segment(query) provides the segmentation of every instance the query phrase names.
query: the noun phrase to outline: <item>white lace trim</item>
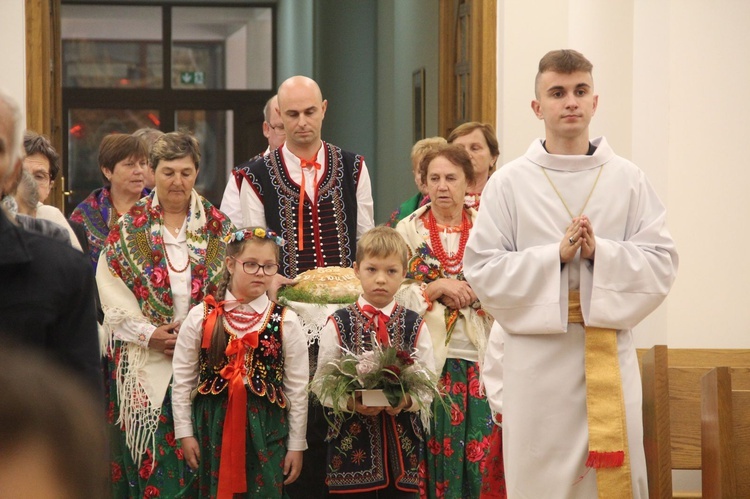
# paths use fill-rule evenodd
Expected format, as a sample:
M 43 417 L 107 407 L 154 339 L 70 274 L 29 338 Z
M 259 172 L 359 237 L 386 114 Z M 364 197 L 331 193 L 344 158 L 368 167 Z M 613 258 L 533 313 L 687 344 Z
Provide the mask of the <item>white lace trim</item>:
M 148 448 L 155 449 L 155 433 L 159 423 L 159 417 L 161 413 L 161 401 L 151 401 L 146 392 L 139 381 L 139 371 L 145 367 L 148 359 L 148 350 L 131 343 L 123 342 L 119 361 L 117 365 L 116 376 L 116 392 L 119 404 L 119 416 L 116 423 L 123 426 L 126 437 L 126 442 L 131 454 L 132 459 L 140 466 L 142 457 Z M 122 308 L 105 307 L 105 318 L 103 326 L 105 337 L 101 344 L 103 355 L 109 353 L 114 346 L 114 329 L 126 319 L 144 320 L 143 316 L 133 314 Z M 152 462 L 152 469 L 156 462 L 155 457 Z

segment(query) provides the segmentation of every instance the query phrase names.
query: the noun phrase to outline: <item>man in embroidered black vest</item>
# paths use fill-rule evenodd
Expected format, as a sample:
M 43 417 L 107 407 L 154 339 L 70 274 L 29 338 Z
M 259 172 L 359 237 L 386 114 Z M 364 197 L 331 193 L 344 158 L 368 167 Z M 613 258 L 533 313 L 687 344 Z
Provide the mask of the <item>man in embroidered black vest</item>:
M 317 82 L 304 76 L 294 76 L 283 82 L 277 91 L 278 109 L 286 134 L 285 143 L 265 156 L 237 169 L 243 180 L 240 191 L 243 226 L 267 226 L 285 239 L 285 245 L 281 248 L 279 276 L 269 291 L 273 294 L 278 286 L 294 278 L 300 273 L 313 268 L 331 266 L 351 267 L 355 259 L 357 238 L 373 227 L 373 203 L 369 175 L 363 157 L 343 150 L 321 140 L 321 130 L 327 106 Z M 308 445 L 300 478 L 286 489 L 292 499 L 326 497 L 325 470 L 327 447 L 324 441 L 327 429 L 321 406 L 317 404 L 309 406 L 307 438 Z M 318 346 L 317 342 L 310 346 L 310 362 L 313 370 L 316 365 Z
M 321 129 L 327 105 L 316 82 L 304 76 L 294 76 L 282 83 L 278 90 L 278 108 L 286 133 L 286 142 L 279 148 L 239 170 L 246 180 L 242 185 L 240 193 L 243 226 L 266 226 L 277 232 L 287 242 L 282 249 L 280 274 L 293 279 L 300 273 L 316 267 L 335 266 L 352 267 L 357 238 L 373 226 L 373 205 L 369 175 L 363 157 L 340 149 L 321 140 Z

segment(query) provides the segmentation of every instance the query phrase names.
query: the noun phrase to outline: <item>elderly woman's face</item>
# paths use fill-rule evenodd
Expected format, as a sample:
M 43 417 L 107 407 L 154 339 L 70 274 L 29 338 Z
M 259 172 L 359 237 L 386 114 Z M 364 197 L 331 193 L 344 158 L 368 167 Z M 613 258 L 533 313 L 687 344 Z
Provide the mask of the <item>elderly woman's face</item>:
M 430 162 L 427 169 L 426 184 L 431 203 L 434 208 L 446 212 L 451 212 L 463 206 L 467 185 L 466 177 L 462 168 L 458 165 L 453 164 L 446 158 L 442 156 L 438 156 Z
M 475 173 L 476 179 L 487 177 L 491 166 L 498 158 L 492 155 L 484 135 L 481 130 L 477 128 L 470 133 L 466 135 L 456 138 L 453 143 L 462 147 L 469 153 Z
M 135 195 L 139 195 L 143 190 L 145 186 L 145 179 L 144 174 L 147 167 L 147 162 L 146 158 L 138 158 L 131 156 L 116 163 L 111 172 L 105 169 L 104 173 L 108 178 L 114 191 Z
M 190 200 L 191 192 L 194 186 L 197 175 L 197 169 L 191 157 L 187 156 L 186 157 L 170 160 L 160 160 L 155 170 L 156 192 L 161 204 L 175 208 L 182 208 L 187 209 Z

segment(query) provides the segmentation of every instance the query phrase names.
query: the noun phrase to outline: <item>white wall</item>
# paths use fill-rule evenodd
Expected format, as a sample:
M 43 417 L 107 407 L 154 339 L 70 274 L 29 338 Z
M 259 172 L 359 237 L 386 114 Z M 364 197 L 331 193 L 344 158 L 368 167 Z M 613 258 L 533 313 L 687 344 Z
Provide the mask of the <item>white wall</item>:
M 0 65 L 3 69 L 0 73 L 0 88 L 4 89 L 17 100 L 22 109 L 25 109 L 26 89 L 25 42 L 25 19 L 24 0 L 2 0 L 2 5 L 0 9 L 0 47 L 4 47 L 0 52 Z
M 746 224 L 750 211 L 750 171 L 739 153 L 747 141 L 749 127 L 744 118 L 750 116 L 750 100 L 744 94 L 750 86 L 750 67 L 746 64 L 750 35 L 750 2 L 743 0 L 618 0 L 606 3 L 596 0 L 499 0 L 498 5 L 498 129 L 504 163 L 522 154 L 533 138 L 544 135 L 543 124 L 534 117 L 529 108 L 538 61 L 548 50 L 567 47 L 581 51 L 593 62 L 595 86 L 600 98 L 598 112 L 592 123 L 592 136 L 604 134 L 619 154 L 634 160 L 646 173 L 669 210 L 669 225 L 681 257 L 679 275 L 669 299 L 636 329 L 636 341 L 641 348 L 662 342 L 674 347 L 750 347 L 750 260 L 744 252 L 750 245 Z

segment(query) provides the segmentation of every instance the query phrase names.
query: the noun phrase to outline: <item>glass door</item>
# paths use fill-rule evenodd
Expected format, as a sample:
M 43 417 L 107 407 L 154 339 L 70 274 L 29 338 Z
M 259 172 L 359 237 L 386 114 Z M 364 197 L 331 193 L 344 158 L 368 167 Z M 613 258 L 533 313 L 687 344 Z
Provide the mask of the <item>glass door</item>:
M 234 165 L 265 149 L 265 139 L 262 134 L 262 108 L 275 89 L 273 27 L 274 7 L 176 7 L 155 2 L 147 6 L 82 4 L 76 1 L 64 1 L 61 9 L 63 112 L 66 121 L 63 133 L 63 171 L 66 179 L 65 208 L 67 214 L 92 191 L 102 185 L 97 162 L 99 144 L 104 135 L 116 132 L 131 133 L 144 126 L 166 131 L 188 129 L 201 143 L 202 160 L 196 190 L 214 204 L 219 205 L 228 173 Z

